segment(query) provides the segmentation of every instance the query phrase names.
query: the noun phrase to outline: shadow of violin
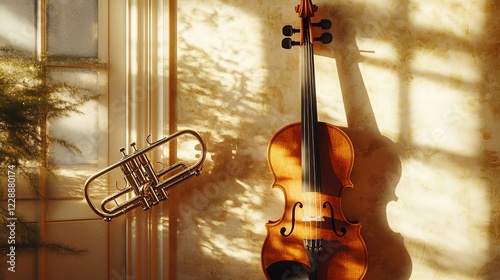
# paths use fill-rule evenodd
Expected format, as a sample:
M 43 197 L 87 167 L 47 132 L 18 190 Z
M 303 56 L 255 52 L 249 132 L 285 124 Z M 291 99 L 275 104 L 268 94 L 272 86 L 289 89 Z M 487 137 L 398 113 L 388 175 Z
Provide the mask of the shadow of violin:
M 405 247 L 403 237 L 398 233 L 392 231 L 388 223 L 386 209 L 388 203 L 397 200 L 395 190 L 401 176 L 401 163 L 395 143 L 380 133 L 362 76 L 358 65 L 360 53 L 355 40 L 355 30 L 354 21 L 344 14 L 341 6 L 326 5 L 322 7 L 322 13 L 315 16 L 316 21 L 322 18 L 331 19 L 333 24 L 330 30 L 334 38 L 333 44 L 323 46 L 316 44 L 315 54 L 335 58 L 340 84 L 349 128 L 342 128 L 352 141 L 355 151 L 354 165 L 351 178 L 354 184 L 354 189 L 345 189 L 342 198 L 344 214 L 348 220 L 356 220 L 362 224 L 361 234 L 367 246 L 368 254 L 368 269 L 364 279 L 409 279 L 412 268 L 411 259 Z

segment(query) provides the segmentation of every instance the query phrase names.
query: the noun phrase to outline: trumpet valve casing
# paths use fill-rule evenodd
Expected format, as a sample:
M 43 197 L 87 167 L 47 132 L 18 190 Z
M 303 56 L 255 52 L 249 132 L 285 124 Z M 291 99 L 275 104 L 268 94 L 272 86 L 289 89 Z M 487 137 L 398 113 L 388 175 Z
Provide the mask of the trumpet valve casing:
M 133 151 L 130 155 L 127 155 L 124 147 L 119 150 L 124 156 L 117 162 L 89 177 L 85 183 L 84 188 L 84 194 L 88 204 L 95 213 L 104 218 L 105 221 L 110 221 L 115 217 L 124 214 L 137 207 L 142 206 L 142 210 L 147 210 L 160 202 L 169 198 L 167 189 L 193 176 L 198 176 L 201 172 L 206 155 L 206 148 L 202 138 L 198 133 L 192 130 L 182 130 L 154 142 L 148 142 L 149 135 L 146 140 L 148 146 L 140 150 L 136 149 L 136 142 L 130 143 Z M 193 136 L 197 139 L 201 147 L 201 154 L 195 164 L 188 166 L 181 162 L 175 163 L 157 172 L 153 167 L 150 160 L 147 155 L 152 150 L 159 147 L 180 136 L 187 134 Z M 91 183 L 98 178 L 114 170 L 119 167 L 124 176 L 126 183 L 125 187 L 117 192 L 104 198 L 101 202 L 100 208 L 96 207 L 90 196 L 89 191 Z

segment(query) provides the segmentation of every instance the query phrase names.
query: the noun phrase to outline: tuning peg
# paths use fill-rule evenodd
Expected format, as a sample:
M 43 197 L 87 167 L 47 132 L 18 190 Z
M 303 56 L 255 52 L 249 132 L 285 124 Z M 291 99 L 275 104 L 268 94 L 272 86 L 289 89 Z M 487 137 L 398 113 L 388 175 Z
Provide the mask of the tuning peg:
M 320 22 L 316 23 L 312 23 L 312 26 L 317 27 L 321 27 L 321 29 L 325 30 L 330 28 L 331 26 L 331 21 L 327 19 L 322 19 Z
M 299 42 L 295 41 L 293 41 L 289 38 L 284 38 L 282 41 L 282 47 L 286 49 L 291 49 L 293 46 L 301 44 Z
M 331 34 L 329 33 L 323 33 L 320 37 L 316 37 L 315 36 L 314 41 L 320 41 L 324 44 L 330 44 L 328 43 L 332 42 L 333 38 Z
M 295 33 L 301 32 L 300 31 L 300 29 L 296 29 L 294 28 L 290 25 L 287 25 L 282 28 L 282 34 L 285 36 L 291 36 Z

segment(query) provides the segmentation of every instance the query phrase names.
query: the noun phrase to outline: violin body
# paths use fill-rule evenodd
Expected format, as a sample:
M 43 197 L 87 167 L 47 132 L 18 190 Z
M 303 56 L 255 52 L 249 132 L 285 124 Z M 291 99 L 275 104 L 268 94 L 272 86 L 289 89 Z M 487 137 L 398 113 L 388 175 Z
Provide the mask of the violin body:
M 318 7 L 309 0 L 302 0 L 295 10 L 301 19 L 300 30 L 287 25 L 283 29 L 283 35 L 290 37 L 300 32 L 300 41 L 294 41 L 290 38 L 283 39 L 282 44 L 283 48 L 290 49 L 294 46 L 301 46 L 301 122 L 289 125 L 278 131 L 271 140 L 268 149 L 268 163 L 274 178 L 273 187 L 279 188 L 284 192 L 285 202 L 283 215 L 279 220 L 266 223 L 267 233 L 261 253 L 262 266 L 267 279 L 298 279 L 315 280 L 360 279 L 365 275 L 367 268 L 367 248 L 361 236 L 361 224 L 346 219 L 342 211 L 341 194 L 345 187 L 353 187 L 350 177 L 354 162 L 354 151 L 351 141 L 343 131 L 335 126 L 318 121 L 316 100 L 313 45 L 317 41 L 326 44 L 331 42 L 332 38 L 331 34 L 325 33 L 318 37 L 313 36 L 313 28 L 329 29 L 332 22 L 324 19 L 317 23 L 310 21 Z
M 350 140 L 342 130 L 330 124 L 319 122 L 318 128 L 322 189 L 321 193 L 303 192 L 301 169 L 301 123 L 290 124 L 277 132 L 270 142 L 268 150 L 268 163 L 274 177 L 273 187 L 281 189 L 285 196 L 285 203 L 283 215 L 278 221 L 270 221 L 266 224 L 267 234 L 262 250 L 262 265 L 268 279 L 361 279 L 367 271 L 367 252 L 365 244 L 360 234 L 361 224 L 347 221 L 342 212 L 341 194 L 344 187 L 353 187 L 350 177 L 354 156 L 353 147 Z M 304 221 L 309 210 L 315 211 L 320 204 L 321 215 L 325 220 L 312 227 L 306 224 L 312 223 Z M 311 252 L 305 249 L 304 240 L 312 238 L 321 239 L 323 250 L 319 252 Z M 332 228 L 332 219 L 337 230 L 345 228 L 345 235 L 339 237 Z M 286 229 L 285 235 L 294 227 L 293 231 L 287 238 L 281 233 L 282 227 Z M 326 201 L 334 208 L 332 212 L 329 207 L 322 207 Z M 301 202 L 303 207 L 295 206 L 296 202 Z

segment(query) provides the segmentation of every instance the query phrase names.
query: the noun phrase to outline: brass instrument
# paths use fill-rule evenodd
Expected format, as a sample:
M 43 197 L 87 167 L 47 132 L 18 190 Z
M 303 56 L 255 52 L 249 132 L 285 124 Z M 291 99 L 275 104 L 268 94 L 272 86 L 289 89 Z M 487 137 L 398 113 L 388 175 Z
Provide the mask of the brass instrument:
M 183 130 L 151 143 L 146 140 L 149 145 L 141 150 L 136 149 L 136 144 L 132 142 L 133 153 L 128 155 L 123 147 L 119 150 L 124 155 L 118 162 L 98 172 L 87 179 L 84 186 L 85 196 L 87 202 L 94 212 L 108 221 L 137 207 L 141 206 L 143 210 L 147 210 L 165 200 L 169 197 L 167 189 L 194 175 L 198 176 L 201 173 L 206 155 L 206 147 L 200 135 L 194 131 L 190 130 Z M 189 134 L 195 137 L 199 141 L 201 148 L 201 154 L 195 164 L 188 166 L 181 162 L 175 163 L 159 171 L 155 171 L 146 153 L 184 134 Z M 121 190 L 103 199 L 99 209 L 90 198 L 89 187 L 94 180 L 110 172 L 119 167 L 125 176 L 126 186 Z M 162 179 L 167 173 L 170 177 Z

